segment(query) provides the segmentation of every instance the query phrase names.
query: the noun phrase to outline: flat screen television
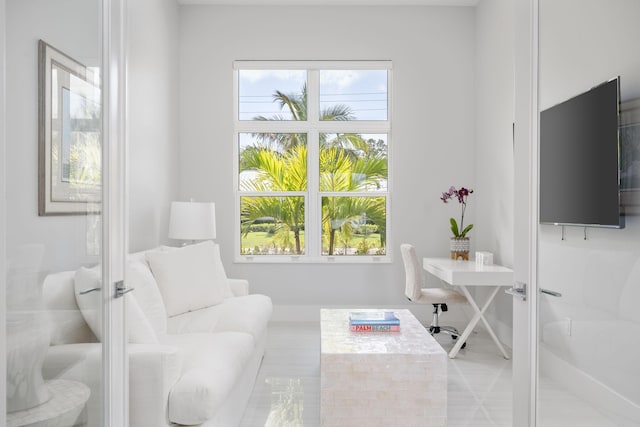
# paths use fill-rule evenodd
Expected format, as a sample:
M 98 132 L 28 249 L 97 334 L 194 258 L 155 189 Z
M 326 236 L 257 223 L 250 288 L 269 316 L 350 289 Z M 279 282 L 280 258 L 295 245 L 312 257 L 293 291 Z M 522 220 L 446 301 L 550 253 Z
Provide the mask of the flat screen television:
M 619 152 L 619 114 L 620 106 L 619 78 L 615 78 L 545 110 L 540 113 L 539 190 L 539 220 L 541 224 L 567 225 L 620 228 L 624 227 L 624 220 L 620 208 Z

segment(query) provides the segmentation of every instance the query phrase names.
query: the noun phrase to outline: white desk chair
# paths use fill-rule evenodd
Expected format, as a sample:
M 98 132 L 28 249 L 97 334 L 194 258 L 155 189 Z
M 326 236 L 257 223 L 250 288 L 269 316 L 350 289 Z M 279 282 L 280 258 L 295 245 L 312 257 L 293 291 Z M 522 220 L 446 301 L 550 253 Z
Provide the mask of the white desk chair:
M 434 308 L 432 320 L 429 330 L 430 334 L 445 333 L 451 335 L 452 339 L 456 339 L 461 335 L 456 328 L 449 326 L 441 326 L 439 323 L 439 313 L 448 311 L 447 304 L 454 303 L 467 303 L 467 298 L 455 290 L 446 288 L 422 288 L 423 282 L 422 269 L 418 262 L 414 246 L 409 244 L 402 244 L 400 247 L 405 269 L 406 278 L 405 289 L 405 295 L 410 301 L 421 304 L 432 304 Z M 465 347 L 467 343 L 464 343 L 461 348 Z

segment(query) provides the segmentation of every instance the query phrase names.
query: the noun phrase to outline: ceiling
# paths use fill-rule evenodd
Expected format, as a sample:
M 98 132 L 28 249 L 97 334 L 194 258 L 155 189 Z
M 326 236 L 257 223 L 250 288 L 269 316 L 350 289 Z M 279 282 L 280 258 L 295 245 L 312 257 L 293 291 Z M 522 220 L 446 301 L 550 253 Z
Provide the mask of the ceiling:
M 479 0 L 177 0 L 180 5 L 209 5 L 244 6 L 248 5 L 257 6 L 280 6 L 284 5 L 291 6 L 321 6 L 325 5 L 330 6 L 475 6 Z

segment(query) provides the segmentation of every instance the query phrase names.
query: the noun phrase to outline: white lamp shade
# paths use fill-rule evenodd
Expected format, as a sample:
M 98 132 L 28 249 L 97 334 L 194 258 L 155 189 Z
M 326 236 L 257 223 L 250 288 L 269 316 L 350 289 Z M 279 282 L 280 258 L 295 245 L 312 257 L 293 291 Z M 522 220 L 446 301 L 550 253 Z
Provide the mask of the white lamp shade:
M 212 202 L 177 202 L 173 201 L 171 205 L 169 229 L 168 237 L 173 239 L 186 240 L 199 240 L 214 239 L 216 236 L 215 211 L 215 204 Z

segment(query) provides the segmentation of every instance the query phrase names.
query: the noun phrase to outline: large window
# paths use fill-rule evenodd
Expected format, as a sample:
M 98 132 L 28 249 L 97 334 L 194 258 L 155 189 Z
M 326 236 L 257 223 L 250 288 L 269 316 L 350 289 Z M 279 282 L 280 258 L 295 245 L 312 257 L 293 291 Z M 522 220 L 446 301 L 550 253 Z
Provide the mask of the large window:
M 390 62 L 259 62 L 239 61 L 234 64 L 234 103 L 235 187 L 237 210 L 237 259 L 248 261 L 330 261 L 386 261 L 387 253 L 389 197 L 390 95 Z

